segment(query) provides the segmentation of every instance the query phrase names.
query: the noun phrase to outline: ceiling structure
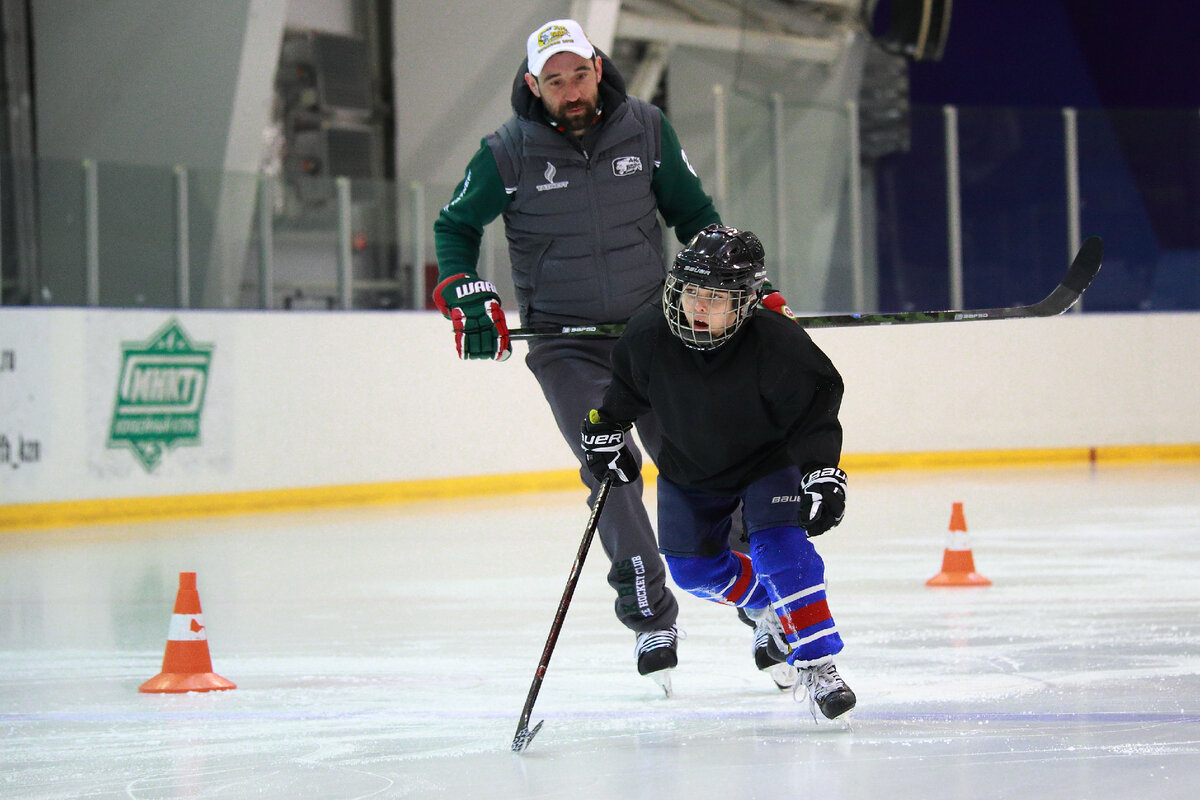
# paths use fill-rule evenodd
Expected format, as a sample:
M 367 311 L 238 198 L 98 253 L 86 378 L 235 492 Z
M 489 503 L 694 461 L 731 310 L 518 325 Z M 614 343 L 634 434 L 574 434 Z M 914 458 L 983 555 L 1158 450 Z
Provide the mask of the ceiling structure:
M 862 6 L 871 0 L 660 0 L 575 0 L 571 10 L 600 48 L 611 53 L 620 42 L 638 43 L 638 64 L 628 80 L 630 93 L 640 97 L 652 97 L 673 51 L 677 46 L 765 55 L 801 62 L 833 64 L 842 53 L 851 34 L 864 29 Z

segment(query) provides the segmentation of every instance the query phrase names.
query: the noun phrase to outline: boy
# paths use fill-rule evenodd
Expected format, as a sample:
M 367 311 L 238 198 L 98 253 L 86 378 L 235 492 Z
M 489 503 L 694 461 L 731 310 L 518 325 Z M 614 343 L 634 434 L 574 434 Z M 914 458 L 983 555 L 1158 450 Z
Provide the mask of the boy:
M 760 669 L 771 669 L 780 687 L 804 687 L 812 707 L 831 720 L 853 709 L 857 698 L 838 674 L 831 658 L 844 647 L 825 600 L 824 563 L 809 540 L 840 523 L 845 508 L 846 476 L 838 467 L 843 433 L 837 416 L 844 387 L 838 371 L 802 328 L 781 315 L 757 308 L 766 271 L 763 247 L 754 234 L 715 224 L 702 229 L 678 255 L 667 278 L 660 309 L 646 309 L 633 317 L 613 352 L 613 377 L 602 402 L 582 423 L 582 442 L 589 468 L 599 480 L 611 474 L 615 486 L 637 480 L 639 467 L 623 439 L 635 418 L 653 410 L 663 428 L 658 481 L 658 544 L 676 585 L 694 595 L 744 609 L 760 633 L 776 641 L 779 664 L 758 662 Z M 732 516 L 741 501 L 750 542 L 750 557 L 730 550 L 728 539 Z

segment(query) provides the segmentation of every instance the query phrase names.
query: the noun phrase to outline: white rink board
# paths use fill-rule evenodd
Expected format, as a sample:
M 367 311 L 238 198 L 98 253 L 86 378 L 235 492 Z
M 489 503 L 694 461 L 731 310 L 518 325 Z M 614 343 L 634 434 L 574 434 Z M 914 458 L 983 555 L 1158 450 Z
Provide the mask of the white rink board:
M 461 362 L 454 358 L 448 324 L 434 312 L 245 312 L 4 308 L 0 312 L 0 445 L 0 504 L 254 491 L 574 469 L 534 379 L 522 363 L 526 345 L 518 342 L 508 363 Z M 843 372 L 847 388 L 842 414 L 846 454 L 866 454 L 1200 443 L 1200 365 L 1192 343 L 1200 340 L 1200 314 L 1154 315 L 1071 315 L 1048 319 L 816 330 L 812 334 Z M 167 446 L 151 469 L 110 437 L 126 347 L 146 342 L 174 319 L 195 347 L 209 349 L 210 357 L 196 440 Z

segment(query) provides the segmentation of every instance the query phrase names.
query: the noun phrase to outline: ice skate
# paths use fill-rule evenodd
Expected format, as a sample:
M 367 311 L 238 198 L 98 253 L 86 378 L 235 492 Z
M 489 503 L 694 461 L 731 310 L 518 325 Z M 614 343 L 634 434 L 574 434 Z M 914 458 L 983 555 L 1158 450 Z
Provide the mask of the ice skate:
M 806 667 L 798 668 L 799 679 L 794 690 L 794 696 L 797 701 L 802 701 L 799 693 L 803 689 L 808 694 L 810 711 L 816 721 L 816 710 L 819 709 L 824 717 L 831 720 L 839 717 L 853 709 L 856 703 L 856 696 L 838 673 L 831 657 L 826 657 Z
M 672 696 L 671 671 L 678 665 L 677 646 L 679 635 L 677 626 L 673 625 L 669 628 L 637 634 L 635 653 L 639 674 L 649 677 L 657 683 L 668 698 Z
M 755 631 L 752 651 L 756 667 L 769 675 L 775 684 L 782 692 L 794 687 L 797 680 L 797 669 L 785 661 L 791 649 L 784 637 L 781 623 L 771 607 L 745 611 L 739 608 L 739 616 L 746 622 L 754 626 Z

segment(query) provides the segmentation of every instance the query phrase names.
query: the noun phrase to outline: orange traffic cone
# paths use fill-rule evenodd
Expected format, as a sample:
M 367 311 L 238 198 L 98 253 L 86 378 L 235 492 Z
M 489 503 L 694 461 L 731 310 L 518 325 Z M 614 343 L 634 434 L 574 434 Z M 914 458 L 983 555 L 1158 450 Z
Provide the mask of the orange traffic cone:
M 926 586 L 986 586 L 992 583 L 989 579 L 975 572 L 973 555 L 968 543 L 967 530 L 961 502 L 953 502 L 949 527 L 948 542 L 944 552 L 942 568 L 941 572 L 926 582 Z
M 196 583 L 196 572 L 181 572 L 180 584 L 168 633 L 162 672 L 139 687 L 141 693 L 172 693 L 199 692 L 234 689 L 236 684 L 212 672 L 212 666 Z

